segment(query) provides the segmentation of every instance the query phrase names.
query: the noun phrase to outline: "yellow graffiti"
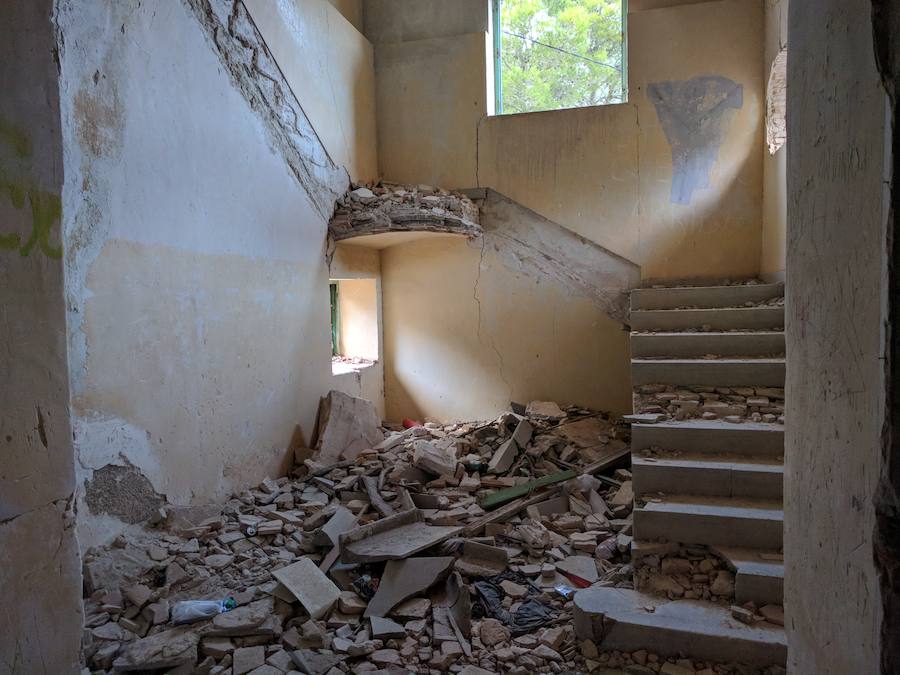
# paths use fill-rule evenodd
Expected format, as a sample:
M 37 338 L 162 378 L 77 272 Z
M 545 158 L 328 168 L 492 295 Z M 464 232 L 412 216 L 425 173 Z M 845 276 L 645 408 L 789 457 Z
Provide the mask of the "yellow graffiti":
M 61 223 L 62 209 L 60 196 L 37 188 L 30 179 L 16 181 L 7 177 L 0 165 L 0 195 L 5 195 L 14 208 L 20 211 L 26 209 L 26 203 L 31 212 L 31 234 L 23 244 L 18 233 L 0 234 L 0 251 L 19 251 L 20 255 L 28 256 L 36 246 L 48 257 L 57 259 L 62 257 L 62 246 L 52 246 L 50 241 L 54 224 Z M 28 136 L 12 125 L 0 119 L 0 141 L 10 147 L 19 158 L 30 159 L 32 152 Z

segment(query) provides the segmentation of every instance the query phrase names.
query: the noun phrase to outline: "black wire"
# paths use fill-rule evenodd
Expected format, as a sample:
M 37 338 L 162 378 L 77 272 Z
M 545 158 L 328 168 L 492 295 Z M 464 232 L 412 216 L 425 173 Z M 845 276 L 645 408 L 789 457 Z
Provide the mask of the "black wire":
M 616 66 L 593 59 L 543 42 L 519 34 L 513 33 L 504 29 L 502 32 L 507 35 L 537 44 L 580 59 L 613 69 L 617 72 L 621 72 L 621 68 Z

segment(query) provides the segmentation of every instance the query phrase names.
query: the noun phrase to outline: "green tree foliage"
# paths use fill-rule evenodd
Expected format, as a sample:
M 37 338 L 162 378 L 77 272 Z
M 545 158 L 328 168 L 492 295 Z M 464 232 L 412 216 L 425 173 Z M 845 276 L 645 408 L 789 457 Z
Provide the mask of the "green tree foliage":
M 502 96 L 504 114 L 623 102 L 623 67 L 624 51 L 622 29 L 623 0 L 502 0 L 501 9 L 502 50 Z

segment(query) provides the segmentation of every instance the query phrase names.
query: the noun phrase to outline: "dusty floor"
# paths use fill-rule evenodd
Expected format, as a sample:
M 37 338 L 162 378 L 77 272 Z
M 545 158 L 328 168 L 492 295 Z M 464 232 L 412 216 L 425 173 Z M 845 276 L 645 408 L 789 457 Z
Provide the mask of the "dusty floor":
M 628 427 L 604 413 L 539 403 L 494 421 L 388 429 L 383 442 L 327 467 L 308 459 L 288 477 L 266 481 L 219 507 L 164 509 L 156 526 L 85 554 L 86 663 L 92 672 L 118 671 L 233 674 L 406 672 L 521 673 L 551 672 L 662 673 L 757 673 L 754 669 L 662 659 L 644 650 L 633 654 L 601 653 L 592 642 L 577 643 L 572 626 L 571 595 L 579 588 L 595 584 L 631 588 L 634 571 L 630 563 L 632 494 L 628 469 Z M 228 602 L 228 611 L 181 625 L 187 606 L 178 603 L 198 599 Z

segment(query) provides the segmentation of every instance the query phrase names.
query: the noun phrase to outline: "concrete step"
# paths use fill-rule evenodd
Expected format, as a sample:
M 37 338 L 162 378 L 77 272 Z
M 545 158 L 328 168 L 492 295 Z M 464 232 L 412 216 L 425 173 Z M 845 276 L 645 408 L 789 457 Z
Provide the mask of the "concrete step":
M 741 663 L 751 666 L 785 665 L 787 653 L 786 637 L 783 628 L 765 622 L 750 626 L 733 619 L 728 608 L 707 602 L 686 600 L 671 601 L 632 590 L 613 588 L 587 588 L 577 592 L 574 597 L 574 626 L 578 639 L 592 639 L 602 650 L 634 651 L 645 648 L 664 656 L 684 656 L 700 660 Z
M 785 379 L 785 358 L 723 359 L 654 359 L 636 358 L 631 361 L 632 385 L 651 384 L 670 384 L 724 387 L 749 386 L 762 386 L 783 387 Z
M 631 292 L 631 310 L 642 310 L 667 309 L 682 307 L 695 307 L 710 308 L 743 306 L 747 302 L 760 302 L 784 296 L 784 284 L 757 284 L 747 285 L 695 287 L 657 288 L 636 289 Z
M 738 605 L 752 600 L 759 606 L 767 604 L 783 604 L 784 567 L 782 554 L 774 551 L 716 546 L 712 546 L 712 550 L 726 560 L 735 573 L 735 600 Z
M 673 494 L 689 492 L 696 495 L 709 496 L 757 498 L 779 500 L 783 497 L 783 463 L 773 458 L 745 458 L 692 454 L 673 457 L 657 457 L 651 458 L 632 455 L 633 488 L 636 495 L 656 493 Z
M 740 424 L 733 424 L 716 420 L 687 420 L 683 421 L 671 421 L 649 424 L 632 425 L 632 450 L 635 454 L 641 450 L 654 447 L 692 453 L 711 453 L 741 456 L 774 457 L 783 457 L 784 447 L 784 429 L 781 425 L 747 422 Z
M 633 515 L 634 538 L 646 541 L 657 541 L 662 540 L 687 544 L 738 546 L 765 549 L 781 549 L 783 539 L 783 513 L 780 501 L 744 498 L 710 497 L 691 495 L 666 495 L 658 501 L 653 501 L 635 509 Z
M 638 331 L 677 331 L 689 329 L 699 329 L 706 326 L 713 331 L 744 330 L 763 330 L 784 329 L 784 307 L 765 307 L 700 309 L 636 310 L 631 312 L 629 321 L 632 329 Z
M 754 356 L 781 355 L 785 353 L 785 342 L 784 333 L 780 331 L 730 331 L 726 332 L 700 332 L 686 333 L 682 332 L 632 333 L 630 340 L 632 357 L 700 357 L 710 354 L 721 356 Z

